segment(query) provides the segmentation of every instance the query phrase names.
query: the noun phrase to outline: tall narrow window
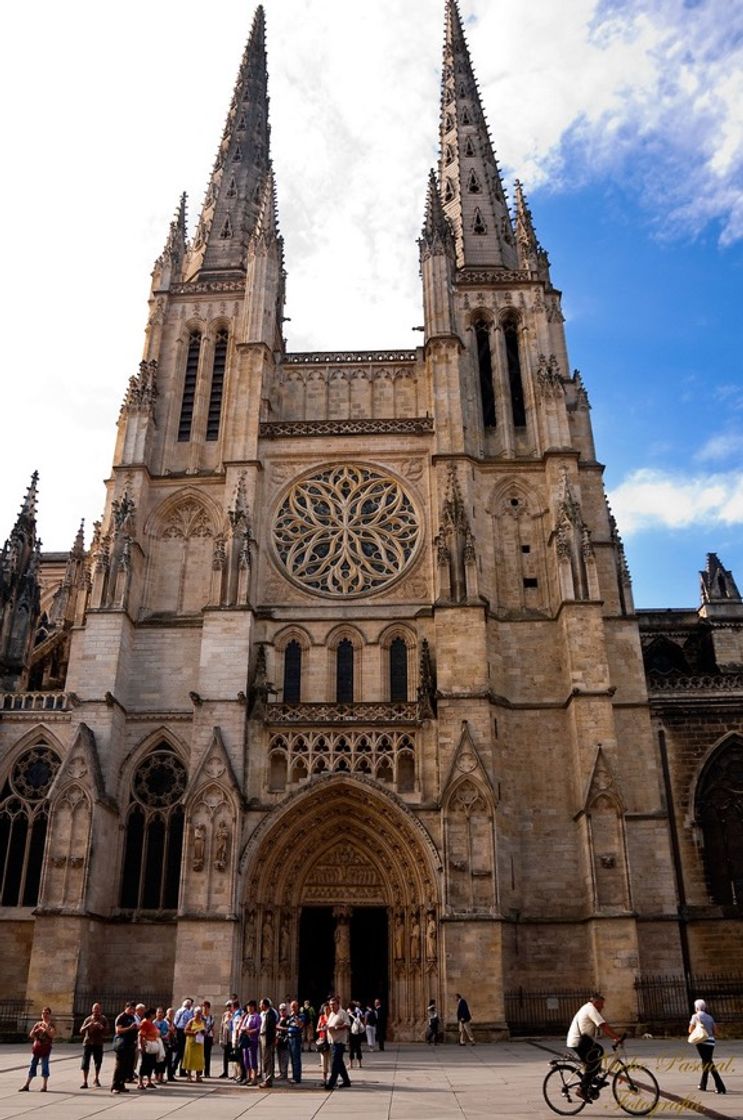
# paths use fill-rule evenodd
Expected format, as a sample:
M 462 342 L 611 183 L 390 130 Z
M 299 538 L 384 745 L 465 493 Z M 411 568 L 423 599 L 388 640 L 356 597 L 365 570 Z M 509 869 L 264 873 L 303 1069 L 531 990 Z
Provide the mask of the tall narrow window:
M 186 442 L 190 440 L 194 406 L 201 341 L 201 335 L 197 332 L 192 332 L 189 338 L 186 363 L 181 411 L 178 432 L 178 442 Z
M 509 319 L 503 325 L 513 422 L 516 428 L 526 427 L 526 422 L 522 377 L 519 350 L 518 327 L 515 320 Z
M 714 902 L 721 905 L 743 908 L 743 796 L 740 779 L 743 772 L 743 739 L 736 737 L 728 740 L 719 747 L 702 773 L 696 799 L 696 816 L 704 837 L 703 853 L 709 891 Z
M 475 331 L 483 416 L 483 422 L 486 427 L 496 427 L 496 415 L 492 371 L 492 362 L 490 344 L 490 335 L 488 324 L 481 320 L 475 324 Z
M 284 653 L 284 672 L 283 699 L 285 703 L 298 704 L 301 698 L 301 669 L 302 651 L 299 642 L 292 640 L 286 647 Z
M 343 639 L 337 647 L 336 662 L 337 675 L 336 698 L 337 703 L 352 703 L 354 698 L 354 650 L 352 642 L 348 639 Z
M 38 901 L 48 820 L 46 798 L 60 764 L 58 757 L 44 744 L 39 744 L 22 754 L 15 764 L 0 794 L 0 906 L 35 906 Z
M 405 641 L 398 637 L 393 640 L 390 646 L 389 655 L 390 700 L 394 702 L 405 702 L 408 698 L 408 653 Z
M 120 900 L 122 908 L 156 911 L 177 909 L 183 841 L 184 814 L 181 802 L 187 779 L 186 770 L 170 746 L 163 744 L 144 758 L 136 770 L 132 783 L 125 835 Z
M 226 330 L 220 330 L 215 338 L 213 365 L 206 433 L 206 441 L 213 441 L 218 438 L 219 432 L 228 343 L 228 334 Z

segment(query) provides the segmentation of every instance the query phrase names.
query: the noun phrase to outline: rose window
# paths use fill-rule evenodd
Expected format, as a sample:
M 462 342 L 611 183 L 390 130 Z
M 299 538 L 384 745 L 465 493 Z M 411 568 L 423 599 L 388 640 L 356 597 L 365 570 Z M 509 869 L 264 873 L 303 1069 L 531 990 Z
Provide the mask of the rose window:
M 273 539 L 277 554 L 288 576 L 306 589 L 317 593 L 335 596 L 359 595 L 379 590 L 397 578 L 411 561 L 420 540 L 421 529 L 412 501 L 395 479 L 368 467 L 345 464 L 325 469 L 296 483 L 283 500 L 274 522 Z
M 168 751 L 161 750 L 150 753 L 139 766 L 134 776 L 133 785 L 134 794 L 142 804 L 151 808 L 164 809 L 176 803 L 181 797 L 185 789 L 187 778 L 185 768 L 177 757 Z
M 25 752 L 15 764 L 11 777 L 11 783 L 17 794 L 31 802 L 39 801 L 46 796 L 60 765 L 59 759 L 47 746 L 40 744 Z

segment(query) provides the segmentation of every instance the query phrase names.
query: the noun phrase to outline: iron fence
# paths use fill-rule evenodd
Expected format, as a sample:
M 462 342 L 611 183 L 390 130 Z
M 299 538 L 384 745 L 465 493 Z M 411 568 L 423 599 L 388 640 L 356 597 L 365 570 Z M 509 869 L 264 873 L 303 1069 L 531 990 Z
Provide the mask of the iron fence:
M 26 1000 L 13 1000 L 5 999 L 0 1001 L 0 1036 L 6 1039 L 17 1036 L 25 1037 L 38 1016 L 36 1016 L 31 1002 Z
M 577 1009 L 590 999 L 591 989 L 586 988 L 574 989 L 554 989 L 528 990 L 521 987 L 505 994 L 506 1019 L 512 1035 L 564 1033 Z
M 692 974 L 687 977 L 680 975 L 659 975 L 639 977 L 635 983 L 637 994 L 639 1020 L 644 1023 L 687 1023 L 693 1008 L 693 1000 L 703 998 L 716 1021 L 729 1022 L 743 1020 L 743 976 L 730 974 Z
M 73 1033 L 78 1035 L 81 1024 L 90 1013 L 93 1003 L 100 1003 L 111 1028 L 116 1017 L 124 1008 L 127 1001 L 133 999 L 149 1008 L 162 1007 L 166 1009 L 172 1004 L 172 994 L 160 991 L 140 990 L 135 985 L 127 989 L 98 989 L 92 988 L 78 989 L 75 994 L 73 1013 Z

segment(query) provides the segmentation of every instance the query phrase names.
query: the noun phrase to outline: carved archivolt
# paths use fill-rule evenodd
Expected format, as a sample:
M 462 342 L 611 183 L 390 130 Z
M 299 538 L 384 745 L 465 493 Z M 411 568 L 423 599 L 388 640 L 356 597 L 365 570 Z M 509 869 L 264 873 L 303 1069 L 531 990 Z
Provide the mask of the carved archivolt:
M 311 788 L 290 799 L 272 813 L 256 831 L 245 854 L 247 896 L 252 904 L 298 906 L 310 901 L 316 904 L 353 903 L 402 907 L 438 905 L 438 853 L 423 828 L 397 800 L 360 778 L 347 779 L 332 776 L 314 781 Z

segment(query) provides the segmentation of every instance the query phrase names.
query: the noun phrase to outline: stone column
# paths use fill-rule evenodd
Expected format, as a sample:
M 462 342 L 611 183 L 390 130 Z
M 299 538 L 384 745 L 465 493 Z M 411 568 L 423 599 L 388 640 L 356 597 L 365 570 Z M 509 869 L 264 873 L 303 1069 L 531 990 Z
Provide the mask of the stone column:
M 350 924 L 352 909 L 347 906 L 338 906 L 333 908 L 333 915 L 336 920 L 335 933 L 334 993 L 338 995 L 343 1007 L 347 1006 L 351 996 L 351 963 L 350 940 Z

